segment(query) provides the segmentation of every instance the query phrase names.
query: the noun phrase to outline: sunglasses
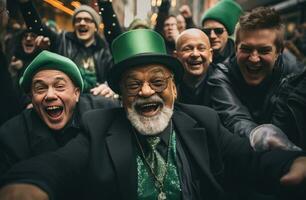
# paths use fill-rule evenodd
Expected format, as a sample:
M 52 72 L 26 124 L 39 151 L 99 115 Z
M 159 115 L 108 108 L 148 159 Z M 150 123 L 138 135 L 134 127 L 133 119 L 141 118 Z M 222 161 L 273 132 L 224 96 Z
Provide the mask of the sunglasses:
M 220 35 L 224 33 L 225 29 L 224 31 L 224 28 L 203 28 L 202 30 L 205 34 L 209 36 L 210 34 L 211 36 L 211 33 L 213 30 L 216 35 Z

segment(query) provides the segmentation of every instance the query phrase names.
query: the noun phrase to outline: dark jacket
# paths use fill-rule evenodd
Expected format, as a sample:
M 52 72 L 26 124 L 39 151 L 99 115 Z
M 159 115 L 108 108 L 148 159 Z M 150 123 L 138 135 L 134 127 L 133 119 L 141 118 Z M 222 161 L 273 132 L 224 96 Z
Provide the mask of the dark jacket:
M 28 109 L 23 111 L 22 113 L 8 121 L 0 127 L 0 176 L 17 162 L 24 160 L 49 151 L 53 151 L 63 146 L 80 132 L 80 117 L 87 111 L 99 108 L 110 108 L 118 106 L 120 105 L 115 102 L 99 96 L 94 96 L 84 94 L 86 95 L 81 95 L 72 118 L 66 126 L 60 131 L 50 130 L 37 114 L 34 109 Z
M 15 91 L 14 89 L 12 80 L 8 70 L 8 65 L 7 58 L 0 48 L 0 90 L 1 96 L 0 101 L 0 105 L 2 105 L 2 109 L 0 113 L 0 126 L 6 121 L 12 117 L 18 114 L 22 109 L 20 105 L 19 107 L 18 100 L 18 96 Z
M 212 72 L 214 67 L 215 68 L 217 67 L 213 64 L 211 64 L 208 69 L 203 79 L 196 87 L 192 88 L 186 84 L 185 84 L 183 80 L 178 84 L 178 101 L 182 103 L 189 104 L 201 105 L 208 106 L 210 97 L 209 90 L 207 83 L 208 78 Z
M 110 53 L 109 49 L 104 40 L 97 34 L 95 36 L 95 42 L 91 46 L 87 47 L 79 40 L 74 32 L 68 32 L 64 31 L 59 34 L 54 32 L 48 27 L 43 25 L 40 18 L 33 5 L 31 1 L 29 2 L 20 4 L 20 8 L 22 12 L 25 21 L 28 28 L 29 29 L 39 35 L 43 35 L 50 38 L 51 44 L 51 50 L 57 53 L 67 57 L 74 61 L 79 68 L 82 76 L 84 80 L 85 88 L 85 92 L 87 92 L 92 88 L 96 86 L 96 83 L 104 83 L 107 79 L 108 70 L 112 67 L 113 63 L 112 57 Z
M 304 150 L 306 150 L 306 111 L 306 69 L 302 73 L 295 75 L 290 76 L 283 80 L 280 91 L 279 96 L 276 100 L 276 104 L 275 109 L 273 113 L 271 122 L 283 130 L 283 131 L 294 144 L 300 147 Z
M 235 57 L 233 57 L 227 65 L 218 64 L 218 66 L 214 71 L 209 78 L 208 83 L 210 94 L 210 106 L 217 111 L 225 127 L 229 129 L 232 133 L 241 135 L 242 136 L 249 135 L 252 129 L 261 124 L 270 122 L 272 113 L 282 80 L 289 74 L 296 73 L 300 70 L 297 66 L 285 65 L 284 66 L 281 55 L 275 65 L 273 74 L 265 80 L 259 85 L 254 87 L 248 86 L 241 73 Z
M 212 63 L 216 64 L 221 63 L 225 63 L 229 62 L 230 58 L 234 56 L 235 54 L 235 46 L 234 41 L 230 38 L 229 37 L 225 47 L 223 51 L 218 53 L 219 54 L 213 54 L 213 59 Z
M 82 180 L 88 189 L 84 199 L 103 199 L 116 200 L 125 199 L 132 200 L 137 199 L 137 179 L 136 146 L 135 139 L 129 122 L 123 109 L 98 110 L 89 112 L 83 117 L 86 136 L 81 134 L 66 146 L 58 151 L 17 165 L 6 176 L 1 183 L 21 179 L 27 182 L 34 182 L 48 192 L 51 198 L 56 198 L 59 193 L 65 191 L 65 187 L 81 182 L 80 177 L 81 172 L 88 172 L 86 181 Z M 263 153 L 254 153 L 251 149 L 248 140 L 234 136 L 225 129 L 221 124 L 216 113 L 211 109 L 205 107 L 180 104 L 176 106 L 172 119 L 175 127 L 175 132 L 180 139 L 191 168 L 193 182 L 198 193 L 196 200 L 204 199 L 211 200 L 224 199 L 224 184 L 228 181 L 232 184 L 241 181 L 259 183 L 263 186 L 269 185 L 269 189 L 275 189 L 279 187 L 279 178 L 286 170 L 291 160 L 301 153 L 297 152 L 274 151 Z

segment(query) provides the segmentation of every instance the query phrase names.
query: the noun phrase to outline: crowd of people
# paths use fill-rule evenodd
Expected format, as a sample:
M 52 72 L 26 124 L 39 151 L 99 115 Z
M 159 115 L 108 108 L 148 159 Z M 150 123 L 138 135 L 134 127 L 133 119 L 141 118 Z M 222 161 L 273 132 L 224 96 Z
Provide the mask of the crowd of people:
M 306 199 L 306 84 L 305 53 L 305 27 L 289 33 L 277 12 L 269 7 L 259 7 L 246 12 L 234 0 L 222 0 L 204 12 L 199 23 L 194 23 L 191 10 L 186 4 L 181 7 L 177 16 L 169 12 L 170 1 L 162 1 L 154 28 L 146 20 L 135 19 L 128 28 L 121 27 L 112 6 L 112 1 L 99 0 L 98 5 L 101 16 L 90 5 L 82 5 L 75 9 L 71 19 L 73 31 L 59 31 L 53 21 L 44 22 L 31 0 L 17 0 L 27 28 L 5 34 L 9 17 L 6 7 L 6 0 L 0 0 L 0 36 L 2 41 L 0 53 L 0 74 L 1 104 L 4 108 L 0 114 L 0 200 L 122 199 L 195 200 L 205 199 L 254 200 Z M 98 31 L 102 18 L 104 25 L 103 35 Z

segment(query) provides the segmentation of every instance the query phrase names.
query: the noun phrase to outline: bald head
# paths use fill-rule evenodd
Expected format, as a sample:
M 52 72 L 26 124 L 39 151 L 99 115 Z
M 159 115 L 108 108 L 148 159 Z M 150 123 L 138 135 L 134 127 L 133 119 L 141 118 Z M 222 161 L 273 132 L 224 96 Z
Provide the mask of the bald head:
M 185 31 L 181 32 L 177 38 L 176 43 L 176 50 L 180 50 L 182 47 L 183 46 L 187 44 L 189 40 L 188 39 L 192 38 L 202 40 L 207 46 L 207 48 L 210 48 L 210 44 L 209 39 L 205 33 L 201 30 L 196 28 L 190 28 L 192 29 L 183 30 Z
M 182 32 L 178 37 L 176 41 L 176 49 L 175 54 L 177 58 L 181 61 L 183 65 L 185 70 L 184 77 L 184 81 L 194 85 L 197 81 L 201 80 L 207 71 L 209 66 L 212 61 L 212 50 L 210 44 L 209 39 L 206 34 L 199 29 L 193 28 L 192 29 L 188 29 Z

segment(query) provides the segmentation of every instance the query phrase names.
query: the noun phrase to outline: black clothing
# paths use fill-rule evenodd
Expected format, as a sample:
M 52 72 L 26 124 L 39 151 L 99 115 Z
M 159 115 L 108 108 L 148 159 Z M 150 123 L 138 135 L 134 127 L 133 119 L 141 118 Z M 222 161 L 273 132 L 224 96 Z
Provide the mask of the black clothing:
M 218 64 L 218 66 L 211 74 L 208 81 L 208 85 L 210 93 L 210 106 L 215 109 L 218 113 L 224 126 L 229 129 L 232 133 L 241 135 L 242 136 L 249 135 L 252 129 L 261 124 L 270 122 L 275 104 L 282 80 L 288 75 L 293 73 L 297 73 L 300 69 L 295 66 L 283 65 L 282 56 L 278 56 L 280 58 L 276 61 L 272 75 L 257 86 L 249 86 L 245 81 L 241 73 L 235 57 L 232 58 L 229 63 L 223 64 Z
M 212 63 L 216 64 L 221 63 L 225 63 L 229 62 L 229 59 L 235 55 L 235 46 L 234 41 L 230 38 L 228 38 L 226 45 L 223 51 L 218 53 L 219 54 L 213 54 L 213 59 Z
M 104 28 L 103 29 L 105 38 L 108 43 L 108 44 L 110 47 L 114 39 L 122 33 L 123 33 L 123 31 L 118 21 L 118 19 L 115 12 L 114 11 L 112 6 L 112 2 L 103 0 L 99 0 L 98 2 L 99 8 L 101 12 L 102 18 L 104 24 Z
M 125 199 L 137 199 L 137 179 L 136 146 L 130 122 L 126 119 L 126 114 L 122 108 L 91 111 L 84 115 L 83 120 L 85 135 L 80 134 L 63 148 L 55 152 L 20 163 L 13 168 L 2 180 L 1 184 L 15 181 L 33 183 L 47 191 L 51 198 L 55 198 L 69 186 L 70 187 L 80 182 L 84 183 L 86 188 L 85 199 L 110 199 L 114 200 Z M 190 165 L 191 176 L 196 192 L 196 200 L 205 199 L 209 200 L 226 199 L 224 188 L 227 182 L 233 185 L 240 182 L 250 182 L 274 190 L 280 189 L 279 179 L 287 170 L 294 158 L 304 153 L 298 152 L 274 151 L 262 153 L 254 153 L 247 139 L 240 138 L 231 134 L 221 125 L 217 115 L 212 109 L 200 106 L 177 104 L 172 118 L 177 136 L 180 138 L 182 148 Z M 87 180 L 80 179 L 80 174 L 87 172 Z
M 18 114 L 23 109 L 19 106 L 18 102 L 18 98 L 17 95 L 14 90 L 12 80 L 10 75 L 8 71 L 7 59 L 3 52 L 2 52 L 0 48 L 0 93 L 1 91 L 0 105 L 2 105 L 2 108 L 0 114 L 0 126 L 6 121 L 12 117 Z
M 306 150 L 306 132 L 305 134 L 306 126 L 306 69 L 302 73 L 295 75 L 287 77 L 282 83 L 280 91 L 279 98 L 277 98 L 276 103 L 275 109 L 273 113 L 271 122 L 281 129 L 288 137 L 294 144 L 300 147 L 304 150 Z
M 192 88 L 183 81 L 180 82 L 178 86 L 178 101 L 182 103 L 189 104 L 201 105 L 208 106 L 209 104 L 209 97 L 210 99 L 209 89 L 207 83 L 208 78 L 212 72 L 214 67 L 215 68 L 217 67 L 213 65 L 215 64 L 210 64 L 210 65 L 205 75 L 199 84 Z
M 80 96 L 79 102 L 77 104 L 73 116 L 65 127 L 61 130 L 57 131 L 50 129 L 38 115 L 34 109 L 29 109 L 25 110 L 19 115 L 8 121 L 0 127 L 0 177 L 14 164 L 18 162 L 49 151 L 54 151 L 63 146 L 80 132 L 80 125 L 81 117 L 86 111 L 99 108 L 108 108 L 117 107 L 119 104 L 115 102 L 99 96 L 85 95 Z

